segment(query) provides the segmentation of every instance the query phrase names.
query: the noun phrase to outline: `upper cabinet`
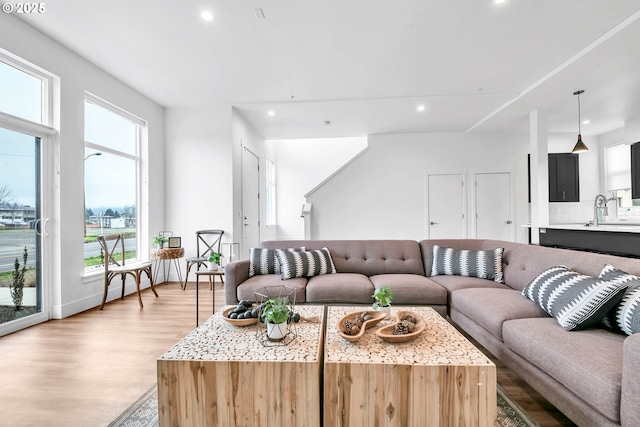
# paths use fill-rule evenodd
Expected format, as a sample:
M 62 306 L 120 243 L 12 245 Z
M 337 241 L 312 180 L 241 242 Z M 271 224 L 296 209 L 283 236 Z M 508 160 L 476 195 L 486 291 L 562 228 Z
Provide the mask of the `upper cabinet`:
M 579 159 L 578 154 L 566 153 L 554 153 L 548 155 L 549 177 L 549 202 L 580 202 L 579 181 Z M 640 169 L 639 171 L 639 179 L 640 177 Z M 640 193 L 640 185 L 638 189 Z M 637 164 L 640 168 L 640 163 Z
M 631 144 L 631 179 L 632 199 L 640 199 L 640 142 L 636 142 L 638 143 Z

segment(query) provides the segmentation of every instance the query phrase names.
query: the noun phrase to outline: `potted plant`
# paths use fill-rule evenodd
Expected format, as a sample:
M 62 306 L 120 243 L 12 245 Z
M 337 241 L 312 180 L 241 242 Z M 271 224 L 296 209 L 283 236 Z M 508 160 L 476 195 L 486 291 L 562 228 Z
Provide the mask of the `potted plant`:
M 165 242 L 166 243 L 168 240 L 169 239 L 160 234 L 153 237 L 153 244 L 155 244 L 156 245 L 158 249 L 162 249 Z
M 267 327 L 267 339 L 274 341 L 279 341 L 283 339 L 287 332 L 287 323 L 290 313 L 289 301 L 287 297 L 279 297 L 270 299 L 263 303 L 261 311 L 261 316 Z
M 221 259 L 223 256 L 220 252 L 211 251 L 208 259 L 208 263 L 207 266 L 209 271 L 213 271 L 218 270 L 221 263 Z
M 384 286 L 375 290 L 372 296 L 375 300 L 372 306 L 375 311 L 381 311 L 386 313 L 386 318 L 390 317 L 391 308 L 391 304 L 393 296 L 393 292 L 391 290 L 388 286 Z

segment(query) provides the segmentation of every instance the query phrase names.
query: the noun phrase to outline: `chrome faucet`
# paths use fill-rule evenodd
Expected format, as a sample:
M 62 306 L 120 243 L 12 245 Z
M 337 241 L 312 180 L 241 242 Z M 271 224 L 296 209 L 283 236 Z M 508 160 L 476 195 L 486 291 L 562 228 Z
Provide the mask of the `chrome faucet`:
M 606 196 L 600 194 L 595 197 L 594 203 L 594 215 L 593 226 L 596 227 L 600 224 L 599 215 L 601 209 L 603 213 L 602 216 L 604 221 L 604 216 L 608 215 L 607 200 Z

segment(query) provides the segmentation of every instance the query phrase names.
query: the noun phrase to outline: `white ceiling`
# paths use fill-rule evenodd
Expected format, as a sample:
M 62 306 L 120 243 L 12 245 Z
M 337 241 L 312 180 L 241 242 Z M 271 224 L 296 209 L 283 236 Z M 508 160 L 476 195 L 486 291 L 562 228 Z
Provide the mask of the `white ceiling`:
M 490 0 L 57 0 L 47 3 L 44 15 L 19 15 L 24 20 L 166 107 L 221 105 L 235 106 L 266 139 L 367 135 L 377 133 L 459 131 L 482 132 L 528 132 L 528 113 L 536 108 L 548 110 L 550 132 L 577 132 L 577 98 L 571 94 L 580 88 L 586 91 L 581 97 L 582 117 L 592 122 L 581 127 L 583 135 L 595 135 L 621 127 L 627 119 L 640 118 L 640 0 L 509 0 L 497 6 Z M 210 9 L 216 18 L 208 23 L 198 17 L 201 10 Z M 253 9 L 262 8 L 266 19 L 257 20 Z M 425 112 L 415 111 L 418 104 L 426 105 Z

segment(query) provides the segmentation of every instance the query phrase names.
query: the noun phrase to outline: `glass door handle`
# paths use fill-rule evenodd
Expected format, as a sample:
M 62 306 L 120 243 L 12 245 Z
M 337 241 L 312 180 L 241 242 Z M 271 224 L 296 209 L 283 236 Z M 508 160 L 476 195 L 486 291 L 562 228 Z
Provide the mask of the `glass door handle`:
M 47 230 L 47 225 L 50 219 L 50 218 L 46 217 L 42 224 L 42 229 L 44 236 L 48 237 L 49 235 L 48 228 Z

